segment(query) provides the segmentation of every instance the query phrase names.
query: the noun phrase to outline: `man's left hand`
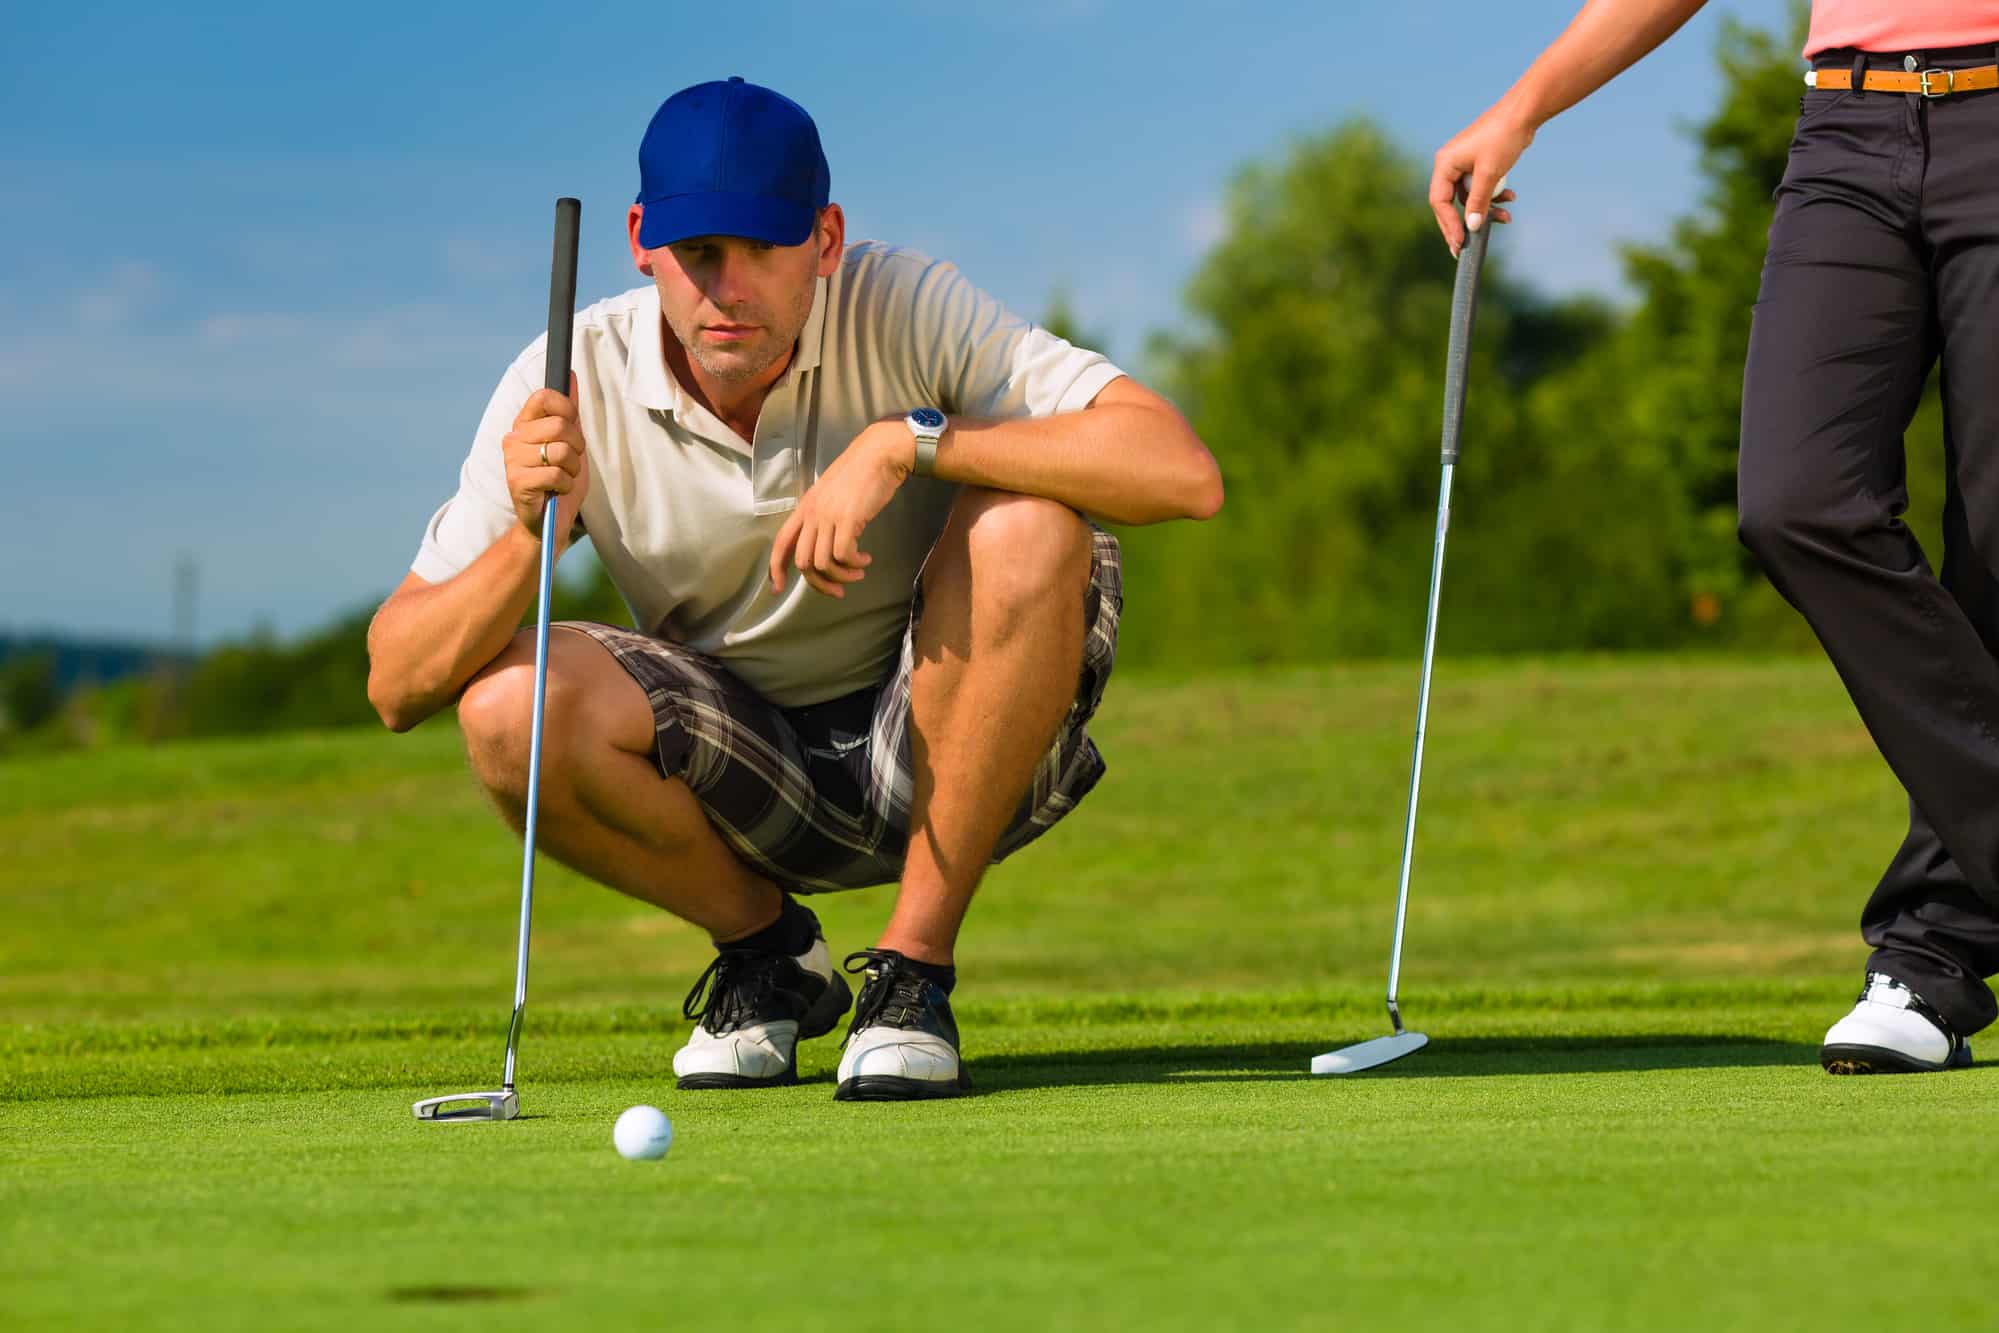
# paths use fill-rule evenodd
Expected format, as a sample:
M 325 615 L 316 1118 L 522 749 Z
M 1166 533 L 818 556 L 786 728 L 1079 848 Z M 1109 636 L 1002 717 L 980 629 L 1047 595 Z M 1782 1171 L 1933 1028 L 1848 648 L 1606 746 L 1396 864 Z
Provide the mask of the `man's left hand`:
M 912 470 L 915 440 L 900 417 L 877 422 L 865 429 L 807 490 L 777 536 L 770 559 L 769 576 L 774 593 L 784 590 L 786 565 L 794 565 L 809 585 L 825 595 L 844 599 L 844 585 L 860 581 L 872 557 L 858 548 L 865 527 L 883 510 Z

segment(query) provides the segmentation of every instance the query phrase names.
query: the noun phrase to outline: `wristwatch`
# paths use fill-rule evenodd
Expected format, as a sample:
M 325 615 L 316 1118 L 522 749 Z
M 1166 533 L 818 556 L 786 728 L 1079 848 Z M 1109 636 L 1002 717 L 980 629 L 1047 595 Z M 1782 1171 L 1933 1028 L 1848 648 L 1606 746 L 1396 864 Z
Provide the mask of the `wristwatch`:
M 909 412 L 904 420 L 915 438 L 915 448 L 912 475 L 922 477 L 935 476 L 935 460 L 938 445 L 948 426 L 948 419 L 944 413 L 933 407 L 920 407 Z

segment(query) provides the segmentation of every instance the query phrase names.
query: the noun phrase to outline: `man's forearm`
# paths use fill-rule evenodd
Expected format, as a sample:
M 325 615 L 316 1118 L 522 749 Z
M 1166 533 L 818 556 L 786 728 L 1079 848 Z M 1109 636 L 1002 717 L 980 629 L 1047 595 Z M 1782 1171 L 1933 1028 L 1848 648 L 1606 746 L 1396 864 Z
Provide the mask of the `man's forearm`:
M 369 628 L 369 698 L 387 727 L 404 732 L 453 702 L 473 675 L 500 653 L 512 637 L 536 595 L 540 546 L 535 537 L 515 526 L 457 576 L 433 585 L 411 576 L 381 607 Z
M 1564 110 L 1587 97 L 1671 36 L 1705 4 L 1705 0 L 1589 0 L 1561 36 L 1551 43 L 1492 110 L 1534 130 Z
M 1222 503 L 1222 481 L 1212 456 L 1183 418 L 1163 399 L 1123 379 L 1108 386 L 1089 409 L 1057 416 L 994 421 L 954 418 L 937 453 L 936 474 L 943 479 L 1054 499 L 1084 512 L 1121 524 L 1145 524 L 1180 518 L 1212 517 Z

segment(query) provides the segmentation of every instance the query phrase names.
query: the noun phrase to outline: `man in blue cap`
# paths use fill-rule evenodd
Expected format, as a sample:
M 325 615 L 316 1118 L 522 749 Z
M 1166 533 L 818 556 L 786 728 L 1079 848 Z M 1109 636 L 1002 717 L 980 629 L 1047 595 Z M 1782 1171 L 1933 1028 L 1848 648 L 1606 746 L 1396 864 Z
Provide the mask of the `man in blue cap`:
M 837 1078 L 840 1100 L 952 1097 L 968 1086 L 950 1006 L 958 929 L 986 865 L 1022 847 L 1070 811 L 1104 771 L 1085 729 L 1110 674 L 1122 604 L 1117 542 L 1081 515 L 1132 525 L 1213 514 L 1223 498 L 1216 463 L 1174 407 L 1103 359 L 1011 314 L 945 263 L 879 242 L 847 244 L 816 127 L 804 110 L 776 93 L 736 78 L 687 88 L 662 104 L 640 145 L 641 191 L 627 218 L 632 257 L 651 283 L 578 313 L 570 395 L 536 388 L 542 342 L 525 349 L 494 392 L 451 499 L 432 517 L 411 570 L 371 626 L 370 700 L 397 731 L 455 702 L 475 774 L 516 828 L 523 819 L 533 643 L 516 629 L 535 594 L 539 520 L 546 495 L 559 495 L 556 542 L 586 531 L 638 629 L 566 622 L 550 638 L 538 836 L 566 864 L 709 931 L 718 953 L 684 1004 L 696 1028 L 673 1062 L 681 1088 L 749 1088 L 796 1081 L 796 1042 L 832 1031 L 853 999 L 801 894 L 899 881 L 893 911 L 875 946 L 846 956 L 846 970 L 866 972 Z

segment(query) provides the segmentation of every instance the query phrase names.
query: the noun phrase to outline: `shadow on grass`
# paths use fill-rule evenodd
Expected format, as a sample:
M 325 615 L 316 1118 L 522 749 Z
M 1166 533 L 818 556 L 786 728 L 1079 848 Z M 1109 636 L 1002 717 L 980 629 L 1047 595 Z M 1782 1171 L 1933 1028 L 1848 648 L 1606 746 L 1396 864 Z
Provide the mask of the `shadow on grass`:
M 1680 1069 L 1782 1067 L 1817 1068 L 1817 1045 L 1732 1036 L 1656 1034 L 1644 1036 L 1561 1037 L 1491 1036 L 1442 1039 L 1403 1059 L 1370 1071 L 1317 1081 L 1391 1078 L 1454 1078 L 1504 1075 L 1637 1072 Z M 971 1057 L 969 1064 L 980 1093 L 1003 1093 L 1043 1087 L 1167 1083 L 1307 1081 L 1312 1057 L 1334 1047 L 1334 1043 L 1285 1042 L 1254 1045 L 1229 1044 L 1154 1046 Z

